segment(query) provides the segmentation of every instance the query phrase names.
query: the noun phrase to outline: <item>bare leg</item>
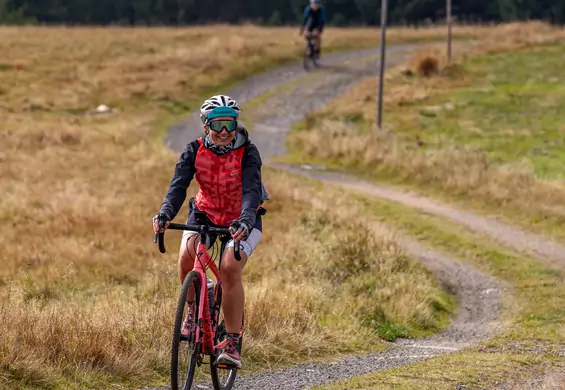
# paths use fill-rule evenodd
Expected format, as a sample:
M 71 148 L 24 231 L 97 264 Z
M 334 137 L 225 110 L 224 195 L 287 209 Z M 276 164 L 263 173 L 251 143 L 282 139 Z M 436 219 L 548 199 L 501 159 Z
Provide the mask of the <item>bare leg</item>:
M 178 267 L 178 273 L 179 281 L 181 285 L 183 284 L 187 274 L 192 270 L 194 266 L 195 252 L 196 245 L 197 245 L 201 236 L 195 234 L 191 236 L 184 236 L 181 245 L 179 252 Z M 194 300 L 194 292 L 191 288 L 187 297 L 188 302 Z
M 221 267 L 221 277 L 223 285 L 222 304 L 227 333 L 240 333 L 243 318 L 244 304 L 244 291 L 242 279 L 242 273 L 247 261 L 247 255 L 241 250 L 241 261 L 235 260 L 233 246 L 225 251 Z

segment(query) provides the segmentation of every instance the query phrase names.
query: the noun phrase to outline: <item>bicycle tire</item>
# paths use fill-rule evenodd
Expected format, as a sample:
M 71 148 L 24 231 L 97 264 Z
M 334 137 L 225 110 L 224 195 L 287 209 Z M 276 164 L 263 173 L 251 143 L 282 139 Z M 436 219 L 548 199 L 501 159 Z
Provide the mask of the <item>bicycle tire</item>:
M 216 367 L 216 360 L 220 353 L 220 350 L 216 350 L 210 365 L 211 376 L 214 389 L 217 390 L 231 390 L 235 382 L 238 370 L 237 367 L 231 367 L 228 369 Z M 218 325 L 216 333 L 215 343 L 217 343 L 221 340 L 226 336 L 225 326 L 223 320 L 220 325 Z M 228 371 L 226 380 L 221 380 L 220 373 Z
M 316 68 L 320 68 L 321 66 L 319 62 L 320 59 L 319 48 L 315 47 L 313 47 L 314 53 L 312 57 L 312 61 L 314 65 Z
M 221 350 L 217 349 L 214 353 L 213 357 L 211 357 L 211 361 L 210 368 L 213 386 L 215 390 L 231 390 L 235 382 L 238 370 L 237 367 L 229 368 L 228 379 L 226 381 L 222 381 L 220 377 L 220 372 L 228 369 L 218 368 L 215 363 L 217 358 L 220 354 Z M 217 344 L 227 336 L 224 320 L 222 319 L 217 327 L 214 337 L 214 343 Z M 243 337 L 243 333 L 240 338 L 240 345 L 242 348 Z M 244 317 L 242 317 L 242 329 L 244 324 Z M 221 301 L 221 294 L 220 296 L 220 303 Z
M 318 57 L 314 55 L 312 58 L 312 62 L 316 68 L 320 68 L 320 65 L 318 61 Z
M 311 58 L 312 56 L 312 62 L 316 68 L 320 68 L 320 62 L 319 64 L 320 54 L 320 49 L 317 45 L 316 43 L 313 43 L 311 47 L 312 53 Z
M 200 281 L 198 273 L 193 271 L 187 275 L 183 284 L 179 298 L 175 319 L 172 343 L 171 360 L 171 388 L 174 390 L 180 389 L 189 390 L 193 383 L 197 363 L 200 356 L 200 346 L 193 343 L 193 349 L 190 355 L 190 360 L 187 366 L 186 371 L 187 375 L 186 379 L 182 381 L 182 387 L 179 387 L 179 374 L 183 374 L 181 369 L 179 373 L 179 351 L 183 341 L 190 344 L 190 340 L 181 340 L 181 333 L 184 317 L 184 309 L 188 306 L 186 300 L 190 287 L 194 286 L 195 295 L 194 304 L 195 308 L 193 312 L 198 314 L 200 291 Z
M 310 68 L 309 63 L 312 57 L 311 45 L 310 44 L 307 40 L 304 52 L 303 61 L 303 65 L 305 70 L 308 71 Z

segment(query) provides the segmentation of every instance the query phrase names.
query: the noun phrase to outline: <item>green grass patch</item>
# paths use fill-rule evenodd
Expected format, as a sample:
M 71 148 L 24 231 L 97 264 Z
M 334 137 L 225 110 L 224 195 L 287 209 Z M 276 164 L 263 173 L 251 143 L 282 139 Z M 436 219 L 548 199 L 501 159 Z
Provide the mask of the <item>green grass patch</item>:
M 471 82 L 449 81 L 442 79 L 432 79 L 425 83 L 431 95 L 423 100 L 411 99 L 388 105 L 385 112 L 386 123 L 394 129 L 394 137 L 383 140 L 372 134 L 372 126 L 363 115 L 365 102 L 359 102 L 359 109 L 340 113 L 339 107 L 308 118 L 294 129 L 287 144 L 292 153 L 285 161 L 321 165 L 348 170 L 366 179 L 383 181 L 448 201 L 453 201 L 533 231 L 565 239 L 565 192 L 562 188 L 565 169 L 565 140 L 561 121 L 565 108 L 565 95 L 560 68 L 565 49 L 561 46 L 544 46 L 538 48 L 480 56 L 463 63 L 463 73 Z M 422 88 L 419 81 L 407 76 L 400 76 L 390 82 L 392 91 L 398 84 Z M 330 138 L 332 124 L 324 124 L 323 118 L 332 120 L 338 135 Z M 313 147 L 319 139 L 329 140 L 323 147 Z M 351 143 L 352 150 L 339 146 Z M 343 122 L 352 126 L 343 130 Z M 435 91 L 434 81 L 439 85 Z
M 374 333 L 378 335 L 382 339 L 392 342 L 397 340 L 399 338 L 407 338 L 411 336 L 409 330 L 404 327 L 396 325 L 392 323 L 387 322 L 380 325 L 375 326 Z
M 0 71 L 10 71 L 14 69 L 14 66 L 11 64 L 4 63 L 0 63 Z
M 565 49 L 562 45 L 484 56 L 468 61 L 464 65 L 466 75 L 474 80 L 471 86 L 459 88 L 430 97 L 411 106 L 391 110 L 386 113 L 387 120 L 396 131 L 411 137 L 419 136 L 424 143 L 423 153 L 429 149 L 444 148 L 454 144 L 458 146 L 471 145 L 484 152 L 495 162 L 500 164 L 521 161 L 531 165 L 539 177 L 561 179 L 565 178 L 565 139 L 563 133 L 562 117 L 565 112 L 565 89 L 562 71 L 562 61 L 565 55 Z M 452 103 L 455 109 L 435 111 L 433 115 L 421 115 L 428 106 L 444 106 Z M 406 119 L 407 111 L 412 114 L 419 111 L 420 117 Z

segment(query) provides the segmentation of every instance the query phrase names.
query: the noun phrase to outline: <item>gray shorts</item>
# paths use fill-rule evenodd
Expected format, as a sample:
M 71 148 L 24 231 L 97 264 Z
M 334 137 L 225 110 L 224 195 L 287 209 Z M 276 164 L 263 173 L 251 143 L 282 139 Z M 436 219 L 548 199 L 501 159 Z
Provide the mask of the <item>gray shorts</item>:
M 240 241 L 240 248 L 247 256 L 248 259 L 256 248 L 260 240 L 262 233 L 260 230 L 253 228 L 245 241 Z M 192 231 L 184 231 L 182 237 L 182 241 L 187 240 L 191 237 L 200 233 Z M 207 247 L 210 248 L 214 242 L 208 236 L 207 243 Z M 226 248 L 233 247 L 234 245 L 234 240 L 232 239 L 227 243 Z

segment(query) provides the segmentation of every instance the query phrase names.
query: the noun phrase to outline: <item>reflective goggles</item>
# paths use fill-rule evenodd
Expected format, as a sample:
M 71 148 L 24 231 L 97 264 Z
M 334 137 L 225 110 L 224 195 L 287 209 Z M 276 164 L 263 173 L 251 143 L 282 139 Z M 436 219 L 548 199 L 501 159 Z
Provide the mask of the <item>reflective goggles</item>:
M 232 132 L 236 130 L 237 126 L 237 121 L 233 120 L 216 120 L 218 121 L 210 121 L 208 125 L 211 131 L 220 132 L 225 128 L 228 132 Z

